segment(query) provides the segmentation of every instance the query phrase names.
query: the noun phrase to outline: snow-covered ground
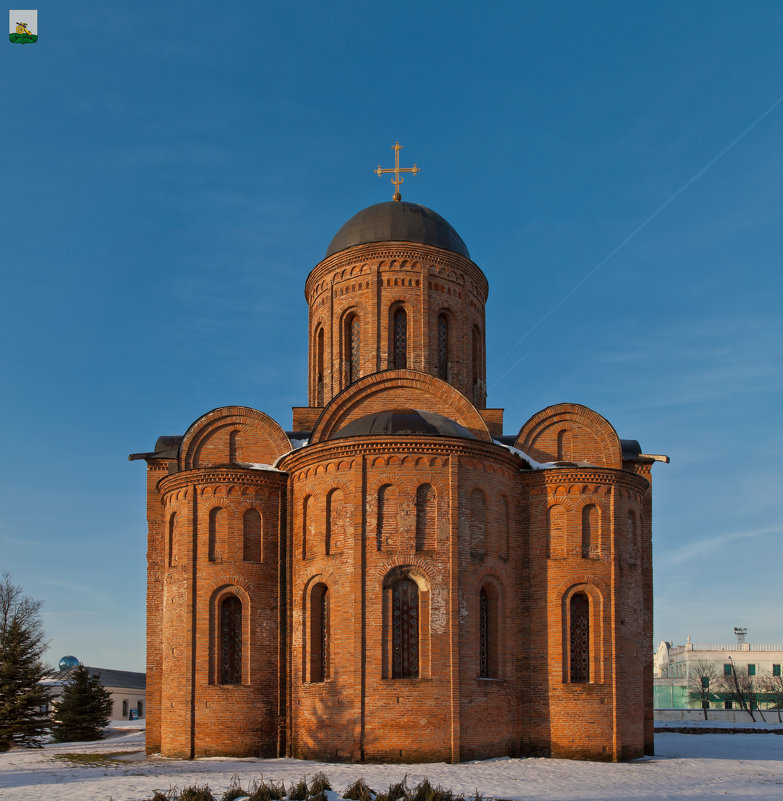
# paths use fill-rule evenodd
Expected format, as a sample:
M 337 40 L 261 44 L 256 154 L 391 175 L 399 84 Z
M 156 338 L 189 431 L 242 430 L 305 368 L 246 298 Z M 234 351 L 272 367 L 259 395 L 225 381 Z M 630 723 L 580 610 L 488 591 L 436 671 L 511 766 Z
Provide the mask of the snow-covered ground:
M 0 797 L 5 801 L 138 801 L 149 798 L 155 789 L 208 784 L 218 800 L 235 775 L 244 787 L 261 778 L 290 783 L 323 769 L 335 790 L 341 791 L 361 775 L 376 792 L 407 775 L 409 787 L 424 778 L 467 795 L 477 790 L 493 798 L 543 801 L 649 799 L 685 798 L 706 801 L 717 799 L 783 799 L 783 737 L 772 733 L 689 735 L 663 732 L 656 735 L 656 756 L 630 763 L 610 764 L 536 758 L 491 760 L 449 765 L 443 763 L 407 765 L 334 764 L 286 759 L 273 760 L 239 759 L 172 760 L 143 756 L 144 731 L 119 731 L 116 726 L 110 738 L 95 743 L 51 744 L 40 750 L 16 749 L 0 755 Z M 82 759 L 96 759 L 96 764 L 80 764 L 66 754 L 83 754 Z

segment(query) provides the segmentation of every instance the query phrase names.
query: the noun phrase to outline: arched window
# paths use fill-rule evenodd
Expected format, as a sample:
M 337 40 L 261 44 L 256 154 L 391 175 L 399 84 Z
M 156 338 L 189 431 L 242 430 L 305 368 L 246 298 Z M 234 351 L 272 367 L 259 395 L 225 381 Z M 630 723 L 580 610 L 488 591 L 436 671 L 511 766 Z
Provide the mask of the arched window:
M 319 328 L 316 338 L 316 405 L 320 407 L 324 405 L 324 328 Z
M 407 368 L 407 314 L 403 308 L 397 308 L 393 317 L 393 367 L 396 369 L 403 369 Z
M 317 583 L 311 592 L 310 613 L 311 617 L 310 632 L 310 682 L 322 682 L 329 678 L 330 669 L 329 660 L 329 592 L 325 584 Z
M 175 536 L 176 513 L 172 513 L 169 518 L 168 539 L 168 566 L 170 569 L 173 565 L 174 558 Z
M 339 489 L 334 489 L 327 495 L 327 525 L 325 554 L 329 555 L 342 552 L 344 546 L 345 536 L 346 510 L 344 504 L 343 492 Z
M 240 432 L 237 430 L 233 430 L 229 436 L 229 463 L 235 463 L 240 461 L 239 455 L 240 441 Z
M 219 660 L 220 684 L 240 684 L 242 673 L 242 604 L 236 596 L 230 595 L 223 600 L 220 606 L 220 628 L 219 641 L 220 645 Z
M 401 578 L 392 585 L 392 678 L 417 678 L 419 674 L 419 619 L 418 586 L 411 578 Z
M 345 369 L 346 385 L 353 383 L 359 378 L 360 370 L 360 323 L 357 315 L 353 314 L 348 317 L 345 324 L 345 331 L 344 335 L 345 347 Z
M 471 494 L 470 499 L 470 546 L 471 554 L 476 555 L 482 554 L 486 552 L 486 504 L 484 495 L 482 491 L 478 489 L 474 489 Z
M 599 543 L 598 537 L 599 527 L 599 515 L 597 507 L 591 503 L 582 508 L 582 536 L 581 549 L 583 558 L 587 558 L 596 554 Z
M 479 330 L 474 326 L 472 329 L 472 382 L 474 394 L 477 392 L 480 374 L 480 368 L 479 364 L 480 354 Z
M 225 531 L 226 513 L 222 508 L 217 507 L 210 510 L 209 519 L 208 554 L 208 560 L 213 562 L 222 560 L 223 554 L 222 550 Z
M 569 633 L 570 641 L 570 683 L 586 683 L 590 681 L 589 671 L 590 664 L 589 599 L 585 593 L 578 592 L 571 597 L 569 607 L 570 629 Z
M 377 524 L 377 550 L 380 551 L 397 545 L 398 516 L 398 490 L 394 485 L 386 484 L 379 488 L 377 510 L 378 517 Z
M 417 551 L 435 550 L 437 539 L 437 500 L 434 488 L 429 484 L 422 484 L 417 488 L 416 503 L 416 541 L 415 546 Z
M 502 558 L 508 559 L 510 548 L 510 523 L 509 506 L 508 501 L 505 495 L 501 495 L 499 499 L 499 551 Z
M 561 429 L 557 435 L 557 461 L 569 461 L 572 459 L 571 432 L 566 429 Z
M 563 506 L 559 505 L 552 505 L 547 511 L 547 558 L 553 558 L 565 556 L 566 512 Z
M 498 668 L 499 635 L 498 626 L 498 615 L 499 601 L 497 588 L 490 583 L 481 588 L 479 596 L 479 678 L 498 678 Z
M 438 377 L 444 381 L 448 380 L 449 335 L 449 324 L 447 314 L 440 314 L 438 318 L 437 340 L 438 348 Z
M 626 521 L 627 537 L 627 547 L 628 559 L 631 564 L 635 563 L 639 555 L 640 547 L 638 535 L 638 529 L 635 512 L 632 510 L 628 510 Z
M 243 516 L 243 561 L 259 562 L 262 561 L 263 529 L 263 524 L 261 514 L 255 509 L 248 509 Z
M 312 496 L 307 496 L 304 500 L 302 506 L 301 550 L 301 558 L 305 560 L 308 556 L 308 548 L 312 548 L 312 544 L 309 540 L 309 528 L 313 511 L 314 502 Z

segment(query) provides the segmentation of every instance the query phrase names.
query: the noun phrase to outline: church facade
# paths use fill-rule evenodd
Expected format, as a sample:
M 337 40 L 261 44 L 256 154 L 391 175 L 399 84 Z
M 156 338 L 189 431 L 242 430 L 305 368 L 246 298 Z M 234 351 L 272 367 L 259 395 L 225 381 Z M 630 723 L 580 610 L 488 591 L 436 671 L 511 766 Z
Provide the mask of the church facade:
M 154 451 L 130 456 L 146 460 L 148 535 L 147 654 L 147 751 L 174 757 L 229 755 L 363 761 L 456 761 L 510 755 L 541 755 L 621 761 L 652 753 L 652 630 L 651 465 L 662 458 L 643 454 L 636 440 L 622 440 L 603 416 L 579 404 L 563 403 L 535 412 L 516 434 L 503 434 L 503 410 L 486 406 L 485 308 L 489 282 L 452 226 L 429 208 L 397 200 L 363 209 L 343 226 L 304 283 L 309 312 L 308 404 L 294 409 L 290 432 L 262 411 L 233 405 L 213 410 L 194 421 L 182 436 L 159 437 Z

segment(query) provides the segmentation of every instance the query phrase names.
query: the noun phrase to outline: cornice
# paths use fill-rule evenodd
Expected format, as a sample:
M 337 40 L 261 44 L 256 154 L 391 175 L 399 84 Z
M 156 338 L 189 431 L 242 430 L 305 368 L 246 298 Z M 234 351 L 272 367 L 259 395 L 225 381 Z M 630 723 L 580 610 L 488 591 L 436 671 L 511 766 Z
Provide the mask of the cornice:
M 521 470 L 518 459 L 504 448 L 488 442 L 444 437 L 416 437 L 407 438 L 402 436 L 384 437 L 375 435 L 371 437 L 342 438 L 337 440 L 329 440 L 300 448 L 281 458 L 278 463 L 281 469 L 291 473 L 331 460 L 354 458 L 361 456 L 376 456 L 396 454 L 423 455 L 478 459 L 492 459 L 514 470 Z
M 319 262 L 308 275 L 305 284 L 305 296 L 309 304 L 314 299 L 311 295 L 313 286 L 323 280 L 332 272 L 360 264 L 369 263 L 376 268 L 382 261 L 404 258 L 411 261 L 462 270 L 468 274 L 483 291 L 485 302 L 489 291 L 488 280 L 479 266 L 473 261 L 455 253 L 428 245 L 405 242 L 386 242 L 358 245 L 335 254 Z M 359 276 L 354 275 L 344 279 L 345 281 L 356 280 Z M 330 285 L 337 282 L 331 280 Z
M 598 467 L 581 467 L 577 468 L 555 468 L 546 470 L 526 471 L 526 479 L 529 483 L 538 482 L 548 486 L 566 484 L 574 484 L 588 481 L 594 484 L 615 485 L 620 484 L 627 488 L 641 493 L 645 492 L 648 486 L 648 481 L 643 476 L 621 469 Z
M 228 468 L 203 468 L 177 472 L 161 479 L 156 486 L 161 494 L 193 485 L 206 485 L 230 483 L 239 485 L 258 486 L 277 488 L 283 486 L 288 476 L 284 473 L 273 471 L 236 468 L 232 466 Z

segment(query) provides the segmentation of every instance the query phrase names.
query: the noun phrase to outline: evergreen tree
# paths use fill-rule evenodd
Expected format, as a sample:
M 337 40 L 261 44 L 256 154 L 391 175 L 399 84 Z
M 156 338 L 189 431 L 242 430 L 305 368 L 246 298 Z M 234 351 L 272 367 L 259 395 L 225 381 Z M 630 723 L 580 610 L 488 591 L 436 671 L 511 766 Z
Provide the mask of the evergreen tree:
M 84 741 L 102 739 L 103 729 L 108 725 L 112 707 L 111 693 L 101 685 L 99 674 L 91 675 L 82 664 L 73 669 L 59 702 L 57 702 L 52 716 L 53 724 L 51 732 L 56 741 Z
M 22 588 L 12 583 L 10 575 L 6 573 L 0 582 L 0 751 L 5 751 L 14 743 L 30 747 L 40 747 L 39 740 L 48 728 L 47 706 L 50 699 L 50 691 L 39 682 L 50 675 L 40 659 L 46 646 L 40 620 L 41 603 L 23 595 Z

